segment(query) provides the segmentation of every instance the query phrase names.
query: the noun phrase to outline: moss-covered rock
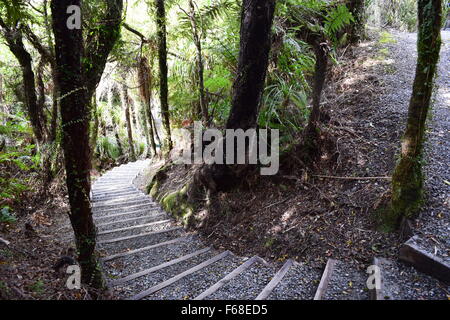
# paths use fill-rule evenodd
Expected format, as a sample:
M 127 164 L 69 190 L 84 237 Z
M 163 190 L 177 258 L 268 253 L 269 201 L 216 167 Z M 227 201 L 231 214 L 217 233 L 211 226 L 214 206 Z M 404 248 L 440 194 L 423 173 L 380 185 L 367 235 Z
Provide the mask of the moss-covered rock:
M 180 221 L 186 226 L 190 223 L 193 216 L 194 210 L 193 205 L 189 201 L 187 195 L 188 185 L 185 185 L 182 189 L 178 190 L 163 197 L 161 201 L 161 204 L 164 210 L 170 213 Z

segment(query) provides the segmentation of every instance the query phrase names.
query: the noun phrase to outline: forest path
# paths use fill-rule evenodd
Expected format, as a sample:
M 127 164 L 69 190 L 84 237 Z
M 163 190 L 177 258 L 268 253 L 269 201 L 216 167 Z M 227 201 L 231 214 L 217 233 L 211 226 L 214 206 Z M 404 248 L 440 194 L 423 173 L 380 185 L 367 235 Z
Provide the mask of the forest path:
M 433 103 L 429 116 L 425 146 L 424 164 L 426 201 L 419 215 L 413 222 L 414 234 L 419 235 L 423 240 L 421 244 L 429 252 L 446 260 L 450 263 L 450 134 L 450 30 L 441 31 L 442 44 Z M 397 41 L 394 45 L 393 56 L 395 60 L 395 66 L 399 69 L 393 77 L 398 77 L 393 92 L 405 99 L 404 104 L 406 108 L 411 94 L 417 53 L 417 34 L 394 32 L 394 36 Z M 405 117 L 402 123 L 407 122 Z
M 98 229 L 98 244 L 105 273 L 110 287 L 114 289 L 114 296 L 120 299 L 237 299 L 241 300 L 284 299 L 381 299 L 447 299 L 446 293 L 434 280 L 399 262 L 382 259 L 374 259 L 374 263 L 381 267 L 384 281 L 383 292 L 367 291 L 366 283 L 367 275 L 344 262 L 330 259 L 324 270 L 290 260 L 270 264 L 257 256 L 251 258 L 235 256 L 232 252 L 216 250 L 205 243 L 194 233 L 187 232 L 149 197 L 138 189 L 133 182 L 140 172 L 149 166 L 149 161 L 140 161 L 120 166 L 108 172 L 94 184 L 92 194 L 94 216 Z M 445 239 L 437 238 L 448 249 L 448 194 L 449 168 L 447 164 L 450 152 L 449 121 L 450 117 L 449 100 L 449 48 L 450 32 L 443 32 L 444 43 L 440 65 L 437 94 L 429 131 L 427 146 L 426 182 L 430 201 L 415 225 L 423 229 L 422 234 L 430 233 L 436 241 L 438 231 Z M 414 34 L 395 33 L 396 43 L 391 45 L 396 63 L 397 72 L 386 74 L 386 82 L 394 83 L 394 90 L 380 100 L 387 105 L 382 111 L 396 113 L 388 120 L 397 119 L 390 124 L 403 123 L 405 114 L 404 101 L 400 107 L 399 100 L 409 100 L 414 73 L 416 40 Z
M 416 222 L 415 229 L 416 234 L 420 234 L 422 238 L 429 239 L 427 242 L 430 249 L 435 254 L 445 259 L 450 263 L 450 30 L 442 31 L 442 46 L 439 67 L 438 71 L 437 88 L 435 92 L 435 99 L 429 119 L 426 145 L 425 168 L 426 179 L 425 184 L 427 195 L 426 204 Z

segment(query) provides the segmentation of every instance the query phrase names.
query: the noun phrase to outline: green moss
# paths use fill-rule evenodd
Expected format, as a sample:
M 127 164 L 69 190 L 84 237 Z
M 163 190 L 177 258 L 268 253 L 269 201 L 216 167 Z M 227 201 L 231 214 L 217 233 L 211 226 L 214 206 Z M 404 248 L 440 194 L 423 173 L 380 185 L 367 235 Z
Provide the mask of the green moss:
M 422 165 L 420 159 L 414 159 L 405 157 L 402 158 L 397 166 L 393 176 L 392 185 L 392 198 L 390 207 L 383 216 L 383 224 L 385 228 L 389 230 L 397 228 L 402 217 L 410 218 L 417 214 L 423 203 L 423 180 Z
M 179 220 L 186 226 L 190 223 L 193 216 L 194 210 L 193 205 L 188 201 L 187 196 L 188 185 L 185 185 L 183 188 L 170 194 L 163 197 L 161 201 L 161 205 L 165 211 L 170 213 Z
M 380 33 L 379 43 L 382 44 L 396 44 L 397 42 L 397 41 L 393 36 L 393 35 L 388 32 L 384 31 Z
M 158 181 L 154 181 L 154 183 L 151 183 L 149 186 L 148 194 L 153 198 L 155 199 L 157 197 L 159 189 L 159 185 Z

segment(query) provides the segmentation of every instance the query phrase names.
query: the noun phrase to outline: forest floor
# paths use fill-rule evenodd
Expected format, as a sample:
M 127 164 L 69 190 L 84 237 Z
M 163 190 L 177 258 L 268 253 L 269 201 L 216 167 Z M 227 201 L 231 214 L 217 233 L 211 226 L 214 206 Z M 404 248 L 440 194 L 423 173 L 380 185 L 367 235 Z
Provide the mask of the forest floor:
M 53 269 L 55 265 L 63 256 L 68 256 L 68 251 L 75 248 L 72 231 L 68 214 L 69 210 L 68 197 L 64 179 L 58 178 L 45 188 L 39 185 L 38 180 L 34 183 L 37 187 L 26 192 L 22 196 L 22 201 L 13 208 L 18 221 L 8 224 L 0 224 L 0 237 L 10 243 L 6 244 L 0 241 L 0 300 L 75 300 L 92 299 L 85 286 L 80 290 L 69 290 L 66 286 L 67 275 L 64 268 L 57 271 Z M 96 172 L 93 176 L 99 176 Z
M 349 49 L 338 65 L 334 67 L 327 85 L 323 110 L 331 117 L 323 126 L 323 135 L 332 141 L 323 151 L 320 161 L 312 168 L 293 167 L 285 160 L 279 175 L 272 177 L 259 177 L 247 187 L 218 195 L 220 206 L 211 210 L 201 210 L 197 215 L 202 221 L 196 227 L 207 241 L 219 248 L 227 249 L 239 254 L 250 256 L 257 254 L 269 259 L 282 261 L 288 258 L 309 262 L 312 266 L 323 267 L 328 258 L 337 258 L 363 269 L 376 255 L 396 259 L 399 248 L 409 234 L 398 233 L 388 233 L 379 226 L 377 217 L 386 205 L 390 195 L 390 180 L 385 178 L 392 175 L 407 117 L 407 113 L 416 66 L 416 34 L 388 31 L 372 30 L 368 39 L 356 47 Z M 429 122 L 426 163 L 427 203 L 419 217 L 412 222 L 413 229 L 433 242 L 433 252 L 447 258 L 449 254 L 449 182 L 450 178 L 448 162 L 450 158 L 448 75 L 450 71 L 449 56 L 450 31 L 442 32 L 444 42 L 440 64 L 438 87 L 433 114 Z M 162 186 L 163 193 L 180 188 L 193 171 L 181 166 L 175 166 Z

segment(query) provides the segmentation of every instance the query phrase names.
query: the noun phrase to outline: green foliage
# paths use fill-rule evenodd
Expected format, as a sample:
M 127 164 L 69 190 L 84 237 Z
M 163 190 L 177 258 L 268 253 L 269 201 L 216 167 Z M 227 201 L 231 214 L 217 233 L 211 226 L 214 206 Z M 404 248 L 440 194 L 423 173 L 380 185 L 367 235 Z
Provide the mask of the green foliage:
M 334 8 L 328 8 L 325 16 L 324 29 L 325 34 L 332 40 L 336 43 L 338 39 L 338 32 L 342 30 L 345 26 L 353 22 L 354 22 L 354 18 L 348 9 L 345 5 L 339 5 Z
M 0 209 L 0 223 L 11 224 L 16 222 L 17 220 L 17 219 L 14 215 L 10 210 L 12 210 L 8 207 L 6 206 Z
M 100 158 L 107 158 L 111 159 L 116 160 L 121 156 L 120 151 L 117 145 L 117 144 L 112 137 L 107 137 L 103 136 L 98 139 L 96 149 L 98 154 Z
M 368 2 L 368 11 L 370 12 L 369 19 L 369 23 L 382 27 L 390 27 L 413 32 L 417 30 L 417 0 L 388 0 L 372 1 L 374 0 Z
M 36 281 L 30 286 L 30 290 L 34 293 L 38 295 L 42 295 L 45 291 L 45 285 L 43 281 L 43 280 L 40 279 Z

